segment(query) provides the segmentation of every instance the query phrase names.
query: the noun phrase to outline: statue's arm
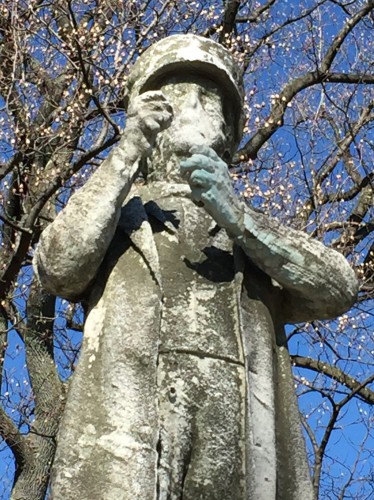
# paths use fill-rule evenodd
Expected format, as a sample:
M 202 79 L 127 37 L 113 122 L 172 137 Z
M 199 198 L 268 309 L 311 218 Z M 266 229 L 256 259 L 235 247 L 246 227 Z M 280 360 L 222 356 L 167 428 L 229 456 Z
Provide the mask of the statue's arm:
M 103 162 L 84 186 L 72 196 L 63 211 L 59 213 L 55 220 L 42 234 L 34 256 L 34 268 L 44 288 L 53 294 L 74 300 L 81 296 L 95 276 L 115 232 L 119 217 L 121 207 L 138 173 L 140 159 L 150 154 L 157 133 L 171 124 L 172 109 L 161 92 L 147 92 L 137 98 L 129 110 L 126 129 L 118 145 Z
M 283 287 L 284 300 L 282 313 L 284 321 L 295 322 L 317 319 L 326 319 L 335 317 L 349 309 L 357 299 L 358 283 L 354 272 L 343 255 L 315 240 L 304 233 L 282 225 L 275 220 L 257 212 L 241 203 L 242 214 L 232 236 L 256 265 Z
M 283 226 L 273 219 L 255 211 L 239 200 L 233 191 L 226 164 L 210 149 L 200 149 L 181 165 L 182 172 L 188 177 L 191 186 L 192 196 L 195 201 L 203 204 L 205 208 L 221 227 L 225 228 L 227 232 L 257 266 L 284 288 L 284 321 L 301 321 L 336 317 L 350 308 L 356 299 L 358 286 L 355 274 L 343 256 L 302 232 Z

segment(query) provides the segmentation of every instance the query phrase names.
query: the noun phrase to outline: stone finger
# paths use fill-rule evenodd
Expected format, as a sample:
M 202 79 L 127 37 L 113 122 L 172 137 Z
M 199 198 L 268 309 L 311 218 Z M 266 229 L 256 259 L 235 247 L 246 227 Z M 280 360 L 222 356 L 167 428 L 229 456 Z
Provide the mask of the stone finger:
M 143 122 L 146 128 L 147 129 L 151 132 L 156 133 L 161 130 L 161 126 L 158 120 L 154 119 L 155 118 L 151 116 L 147 116 L 149 117 L 144 118 Z
M 206 156 L 211 159 L 215 161 L 222 161 L 214 149 L 206 145 L 195 145 L 190 148 L 190 152 L 192 155 L 197 154 Z
M 189 158 L 181 162 L 180 165 L 181 175 L 190 175 L 194 171 L 198 169 L 202 169 L 207 171 L 213 173 L 215 169 L 215 164 L 212 160 L 207 157 L 203 155 L 194 154 Z
M 159 101 L 164 102 L 168 102 L 168 100 L 164 93 L 161 91 L 148 91 L 138 96 L 138 99 L 142 100 L 144 102 Z
M 207 189 L 208 188 L 212 186 L 214 182 L 214 175 L 204 170 L 196 170 L 191 173 L 189 181 L 191 187 L 198 187 Z
M 173 108 L 169 102 L 168 101 L 164 102 L 160 101 L 152 101 L 148 103 L 147 104 L 145 111 L 146 111 L 148 107 L 150 111 L 163 112 L 169 113 L 169 114 L 173 115 Z
M 143 115 L 142 120 L 145 124 L 149 121 L 153 121 L 157 122 L 160 126 L 161 128 L 165 128 L 170 125 L 171 121 L 172 121 L 173 117 L 171 114 L 166 111 L 158 112 L 160 111 L 148 113 Z
M 201 188 L 195 187 L 191 187 L 191 197 L 193 201 L 201 206 L 202 202 L 202 197 L 203 191 Z
M 166 111 L 165 111 L 160 115 L 160 119 L 159 120 L 161 124 L 163 129 L 169 127 L 173 119 L 173 114 Z
M 157 102 L 161 106 L 171 106 L 168 100 L 164 94 L 160 91 L 150 91 L 145 93 L 138 96 L 130 103 L 128 111 L 128 116 L 132 116 L 148 110 L 150 105 L 156 105 Z

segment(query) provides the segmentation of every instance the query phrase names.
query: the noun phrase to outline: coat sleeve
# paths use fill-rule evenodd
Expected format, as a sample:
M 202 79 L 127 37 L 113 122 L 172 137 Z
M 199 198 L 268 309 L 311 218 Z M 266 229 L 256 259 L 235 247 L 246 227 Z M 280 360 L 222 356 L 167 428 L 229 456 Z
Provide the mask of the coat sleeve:
M 58 215 L 54 221 L 42 234 L 34 255 L 34 269 L 43 287 L 52 294 L 72 300 L 78 300 L 95 276 L 114 234 L 118 221 L 122 204 L 129 191 L 138 171 L 139 160 L 133 155 L 126 153 L 123 138 L 85 185 L 71 197 L 67 205 Z
M 314 319 L 326 319 L 335 317 L 349 309 L 357 299 L 358 281 L 354 272 L 345 258 L 338 252 L 313 239 L 304 233 L 281 225 L 276 221 L 243 205 L 243 216 L 240 231 L 235 236 L 235 240 L 254 263 L 280 285 L 283 289 L 283 321 L 288 322 L 299 322 Z

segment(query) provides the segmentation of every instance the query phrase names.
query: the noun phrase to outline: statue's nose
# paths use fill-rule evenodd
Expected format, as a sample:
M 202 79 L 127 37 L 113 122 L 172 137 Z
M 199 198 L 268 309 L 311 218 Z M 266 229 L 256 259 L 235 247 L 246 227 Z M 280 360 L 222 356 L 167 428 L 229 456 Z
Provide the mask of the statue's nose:
M 195 122 L 196 124 L 196 120 L 201 115 L 203 111 L 203 107 L 200 101 L 199 95 L 197 91 L 195 92 L 191 92 L 187 95 L 183 101 L 183 105 L 181 107 L 181 114 L 180 116 L 181 122 L 186 123 Z
M 197 109 L 201 108 L 202 110 L 202 105 L 201 105 L 199 92 L 196 90 L 189 93 L 186 98 L 186 106 L 191 108 L 192 109 Z
M 198 92 L 191 92 L 184 100 L 180 110 L 179 120 L 181 125 L 193 125 L 196 131 L 196 133 L 203 128 L 205 129 L 207 118 L 206 114 L 200 100 Z

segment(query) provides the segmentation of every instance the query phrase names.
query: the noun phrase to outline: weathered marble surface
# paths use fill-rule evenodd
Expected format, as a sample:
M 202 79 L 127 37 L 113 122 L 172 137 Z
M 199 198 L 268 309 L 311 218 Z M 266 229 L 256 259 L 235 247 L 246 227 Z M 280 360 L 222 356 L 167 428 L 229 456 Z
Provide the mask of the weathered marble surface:
M 54 499 L 134 499 L 289 500 L 313 498 L 283 327 L 283 322 L 332 317 L 348 309 L 356 296 L 357 280 L 343 257 L 299 232 L 286 228 L 243 205 L 235 198 L 225 164 L 210 147 L 223 157 L 235 147 L 235 115 L 225 111 L 226 91 L 201 75 L 172 77 L 132 100 L 127 126 L 120 144 L 43 234 L 35 255 L 35 268 L 44 286 L 53 293 L 73 300 L 84 299 L 89 308 L 80 360 L 72 382 L 60 432 L 52 482 Z M 133 184 L 146 156 L 148 160 L 146 185 Z

